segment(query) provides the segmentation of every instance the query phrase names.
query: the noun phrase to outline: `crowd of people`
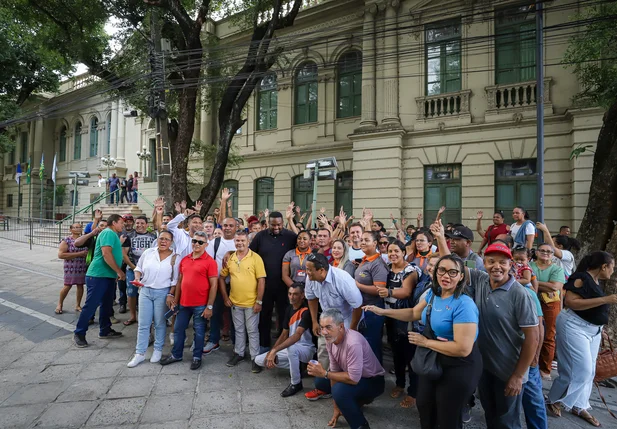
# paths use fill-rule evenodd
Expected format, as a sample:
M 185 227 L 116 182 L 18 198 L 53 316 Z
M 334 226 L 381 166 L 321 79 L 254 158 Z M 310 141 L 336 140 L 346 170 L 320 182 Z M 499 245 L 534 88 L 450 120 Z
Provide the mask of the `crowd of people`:
M 435 220 L 425 227 L 419 214 L 416 226 L 391 217 L 390 230 L 366 208 L 357 221 L 342 210 L 330 219 L 321 208 L 315 223 L 292 202 L 283 213 L 277 211 L 234 217 L 229 190 L 222 190 L 220 207 L 203 217 L 200 201 L 190 209 L 185 202 L 174 203 L 175 213 L 166 213 L 163 197 L 156 200 L 152 218 L 112 215 L 105 220 L 99 210 L 83 232 L 79 222 L 71 226 L 71 235 L 61 242 L 58 256 L 65 260 L 65 281 L 55 313 L 63 312 L 63 303 L 73 284 L 77 286 L 76 310 L 81 312 L 73 338 L 77 347 L 87 347 L 86 334 L 98 307 L 99 339 L 116 339 L 123 335 L 113 329 L 116 292 L 120 313 L 131 313 L 124 325 L 138 324 L 135 354 L 127 365 L 132 368 L 144 362 L 149 344 L 154 346 L 149 362 L 167 365 L 184 360 L 185 342 L 191 345 L 190 369 L 200 369 L 204 356 L 219 350 L 221 340 L 235 344 L 226 366 L 233 367 L 248 359 L 252 373 L 280 367 L 290 372 L 290 384 L 280 394 L 286 398 L 304 390 L 302 377 L 314 376 L 313 388 L 305 393 L 306 400 L 333 399 L 333 414 L 327 425 L 334 426 L 342 415 L 352 429 L 370 427 L 362 409 L 385 391 L 384 350 L 392 356 L 395 384 L 389 396 L 401 399 L 400 407 L 418 409 L 422 428 L 458 428 L 471 419 L 471 410 L 478 395 L 489 428 L 520 428 L 523 414 L 528 428 L 548 428 L 547 414 L 558 418 L 564 409 L 599 427 L 589 402 L 603 326 L 608 322 L 608 307 L 617 303 L 617 295 L 605 295 L 600 284 L 614 273 L 614 256 L 602 251 L 593 252 L 574 264 L 578 245 L 566 225 L 554 236 L 543 223 L 532 223 L 523 207 L 514 208 L 510 227 L 501 212 L 494 213 L 491 225 L 483 229 L 483 212 L 478 212 L 476 229 L 483 242 L 472 251 L 476 235 L 465 224 L 442 224 L 443 207 Z M 559 373 L 545 399 L 541 379 L 549 379 L 556 359 Z M 162 356 L 169 327 L 171 354 Z M 81 306 L 84 283 L 87 287 L 85 305 Z M 186 336 L 192 318 L 193 336 Z

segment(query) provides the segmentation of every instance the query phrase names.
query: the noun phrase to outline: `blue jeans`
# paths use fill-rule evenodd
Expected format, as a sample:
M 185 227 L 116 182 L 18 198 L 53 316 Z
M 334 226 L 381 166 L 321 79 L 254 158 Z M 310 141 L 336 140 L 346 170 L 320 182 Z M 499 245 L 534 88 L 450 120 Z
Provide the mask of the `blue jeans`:
M 111 329 L 111 323 L 110 318 L 113 314 L 113 304 L 116 278 L 96 277 L 86 276 L 86 280 L 87 292 L 85 304 L 82 308 L 74 333 L 80 335 L 85 335 L 88 329 L 89 320 L 93 318 L 97 308 L 100 306 L 99 319 L 99 331 L 100 335 L 106 335 Z
M 132 203 L 136 203 L 138 202 L 137 197 L 138 199 L 138 192 L 137 190 L 133 190 L 132 193 Z
M 371 312 L 364 312 L 364 318 L 359 325 L 359 331 L 366 339 L 379 362 L 382 363 L 382 345 L 383 329 L 385 318 L 386 317 L 377 315 Z M 383 305 L 377 305 L 382 308 L 383 308 Z
M 155 337 L 154 350 L 162 351 L 164 345 L 166 330 L 166 323 L 164 315 L 168 310 L 166 303 L 166 298 L 170 288 L 156 289 L 143 287 L 139 295 L 138 331 L 137 335 L 136 354 L 145 354 L 149 341 L 150 327 L 154 319 Z
M 516 396 L 505 396 L 504 391 L 507 383 L 488 371 L 483 370 L 479 385 L 479 394 L 481 403 L 485 413 L 486 424 L 488 428 L 503 429 L 522 429 L 520 415 L 522 411 L 522 393 Z
M 128 267 L 126 269 L 126 295 L 129 297 L 137 297 L 139 292 L 139 288 L 135 286 L 130 283 L 130 282 L 135 280 L 135 275 L 133 270 Z
M 541 375 L 538 367 L 530 367 L 528 381 L 523 385 L 522 404 L 525 415 L 526 424 L 528 429 L 548 429 L 548 424 L 545 403 L 543 395 Z
M 110 196 L 110 203 L 113 204 L 114 204 L 114 197 L 116 203 L 119 203 L 119 197 L 118 188 L 110 188 L 111 195 Z
M 193 354 L 193 358 L 201 360 L 203 351 L 206 326 L 206 320 L 201 316 L 207 306 L 188 307 L 180 306 L 179 310 L 176 317 L 174 328 L 174 345 L 172 351 L 173 356 L 181 359 L 183 356 L 184 343 L 186 336 L 186 330 L 192 316 L 195 335 L 194 339 L 195 343 Z
M 223 316 L 225 313 L 229 313 L 231 321 L 231 310 L 229 307 L 225 306 L 224 301 L 220 293 L 217 293 L 213 307 L 213 312 L 212 316 L 210 320 L 210 337 L 209 342 L 216 344 L 219 343 L 221 334 L 220 334 L 223 322 Z M 230 330 L 229 334 L 233 344 L 235 342 L 235 331 L 233 323 L 230 323 Z
M 356 429 L 368 423 L 362 412 L 362 405 L 370 402 L 383 393 L 385 388 L 385 384 L 384 375 L 370 378 L 361 378 L 357 385 L 353 385 L 339 382 L 332 386 L 330 380 L 323 378 L 315 377 L 315 387 L 320 390 L 332 394 L 334 400 L 339 409 L 351 428 Z

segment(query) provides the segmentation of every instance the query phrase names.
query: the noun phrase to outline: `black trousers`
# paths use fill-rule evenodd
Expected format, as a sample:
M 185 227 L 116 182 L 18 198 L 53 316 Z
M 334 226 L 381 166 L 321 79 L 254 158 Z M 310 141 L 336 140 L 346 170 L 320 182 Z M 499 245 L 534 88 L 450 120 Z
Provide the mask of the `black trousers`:
M 282 325 L 285 315 L 286 308 L 289 304 L 287 293 L 288 289 L 285 284 L 281 282 L 280 284 L 266 284 L 263 299 L 262 309 L 260 313 L 259 327 L 260 341 L 260 347 L 271 347 L 271 339 L 272 317 L 273 311 L 276 309 L 278 323 Z
M 462 410 L 477 387 L 482 373 L 482 357 L 475 343 L 471 354 L 464 358 L 453 358 L 441 355 L 439 360 L 443 370 L 442 376 L 437 380 L 432 380 L 427 377 L 419 376 L 419 382 L 417 400 L 417 407 L 419 412 L 422 429 L 462 429 Z
M 411 367 L 411 361 L 415 353 L 416 345 L 409 343 L 407 334 L 399 331 L 397 328 L 398 321 L 390 318 L 386 318 L 385 324 L 393 356 L 393 360 L 397 387 L 405 388 L 406 384 L 406 370 L 408 370 L 409 384 L 407 390 L 407 394 L 416 399 L 419 380 L 417 374 L 414 373 Z

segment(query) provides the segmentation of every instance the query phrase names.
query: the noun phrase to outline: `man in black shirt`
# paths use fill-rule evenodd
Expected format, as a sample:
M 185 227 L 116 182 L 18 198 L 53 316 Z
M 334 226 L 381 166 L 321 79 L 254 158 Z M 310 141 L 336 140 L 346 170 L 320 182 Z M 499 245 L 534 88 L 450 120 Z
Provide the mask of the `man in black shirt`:
M 258 253 L 263 260 L 267 274 L 265 290 L 259 324 L 260 344 L 264 352 L 271 347 L 271 323 L 273 309 L 276 302 L 277 319 L 280 332 L 285 315 L 285 311 L 288 305 L 287 287 L 282 278 L 282 261 L 286 252 L 296 248 L 297 235 L 283 227 L 283 217 L 281 213 L 275 211 L 269 215 L 269 228 L 256 234 L 249 247 L 252 251 Z

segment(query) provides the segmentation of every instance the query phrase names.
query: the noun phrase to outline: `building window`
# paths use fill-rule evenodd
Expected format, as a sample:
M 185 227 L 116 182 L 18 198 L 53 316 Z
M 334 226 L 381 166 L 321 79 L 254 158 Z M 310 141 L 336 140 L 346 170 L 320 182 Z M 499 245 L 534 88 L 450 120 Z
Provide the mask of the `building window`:
M 495 11 L 495 26 L 496 84 L 508 84 L 535 80 L 535 46 L 536 42 L 535 23 L 535 9 L 533 5 L 524 5 Z
M 107 146 L 106 153 L 111 155 L 111 113 L 107 118 Z
M 278 95 L 276 74 L 270 73 L 265 76 L 261 81 L 258 93 L 258 112 L 259 117 L 258 122 L 258 130 L 277 129 L 277 97 Z
M 338 118 L 352 117 L 361 115 L 362 92 L 362 55 L 360 51 L 355 50 L 345 54 L 339 59 L 338 68 Z
M 428 25 L 425 30 L 425 52 L 426 74 L 427 78 L 426 87 L 426 92 L 427 96 L 459 91 L 461 88 L 461 29 L 460 22 L 456 21 L 451 21 Z
M 7 194 L 7 208 L 12 208 L 13 206 L 13 194 Z
M 15 164 L 15 159 L 16 147 L 14 146 L 8 154 L 8 165 L 12 165 Z
M 21 149 L 20 155 L 23 162 L 27 162 L 28 158 L 28 133 L 26 132 L 21 132 L 20 135 L 20 147 L 21 145 L 20 151 Z
M 537 219 L 537 182 L 536 159 L 528 159 L 524 160 L 514 160 L 495 162 L 495 207 L 496 211 L 502 211 L 507 218 L 515 206 L 525 207 L 531 219 Z
M 353 214 L 353 172 L 349 171 L 350 172 L 343 172 L 338 174 L 335 184 L 335 208 L 334 213 L 338 215 L 341 205 L 343 208 L 348 217 Z
M 82 130 L 82 126 L 81 122 L 79 122 L 75 125 L 74 136 L 74 149 L 73 160 L 77 160 L 81 159 L 81 147 L 82 135 L 81 137 Z
M 19 193 L 18 198 L 18 206 L 21 207 L 23 206 L 23 193 Z
M 90 145 L 89 156 L 94 157 L 98 155 L 98 119 L 95 117 L 93 117 L 90 122 Z
M 65 162 L 66 160 L 66 144 L 67 132 L 66 127 L 63 127 L 60 133 L 59 140 L 59 162 Z
M 318 71 L 317 66 L 314 62 L 308 62 L 301 66 L 296 74 L 295 83 L 295 125 L 317 122 L 318 94 L 318 88 L 317 75 Z
M 226 188 L 230 191 L 232 195 L 231 197 L 233 216 L 238 217 L 238 180 L 229 179 L 224 181 L 222 187 L 223 189 Z
M 302 175 L 293 177 L 292 190 L 293 200 L 297 206 L 301 207 L 302 209 L 307 210 L 311 205 L 313 201 L 313 189 L 314 179 L 305 179 Z
M 430 225 L 435 219 L 441 206 L 446 206 L 446 211 L 443 213 L 441 218 L 444 225 L 448 223 L 461 223 L 461 164 L 446 165 L 425 166 L 424 220 L 424 225 Z
M 257 214 L 267 208 L 270 210 L 272 210 L 274 206 L 274 179 L 269 177 L 263 177 L 255 180 L 254 211 Z

